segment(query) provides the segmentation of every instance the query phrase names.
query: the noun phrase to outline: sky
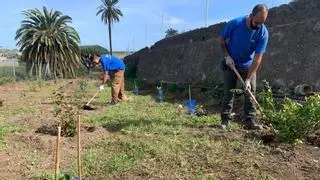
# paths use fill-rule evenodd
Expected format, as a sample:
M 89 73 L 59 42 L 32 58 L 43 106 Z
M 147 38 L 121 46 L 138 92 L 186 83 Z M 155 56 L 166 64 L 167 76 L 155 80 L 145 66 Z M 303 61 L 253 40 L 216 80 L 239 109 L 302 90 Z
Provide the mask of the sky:
M 198 28 L 205 27 L 206 10 L 206 0 L 119 0 L 118 8 L 125 14 L 118 23 L 113 24 L 112 33 L 113 50 L 124 50 L 136 51 L 147 46 L 151 46 L 165 36 L 165 31 L 169 28 L 177 29 L 179 32 L 183 32 Z M 34 8 L 38 8 L 42 10 L 43 6 L 60 11 L 65 15 L 69 15 L 73 20 L 71 25 L 76 29 L 80 36 L 81 40 L 81 45 L 93 45 L 97 44 L 109 49 L 108 30 L 107 26 L 101 22 L 100 16 L 96 16 L 97 8 L 102 3 L 101 0 L 2 0 L 1 4 L 0 19 L 0 46 L 8 48 L 16 48 L 15 33 L 24 17 L 21 13 L 21 11 Z M 208 25 L 230 20 L 237 17 L 249 14 L 254 6 L 259 3 L 265 3 L 269 8 L 288 3 L 291 0 L 208 0 Z

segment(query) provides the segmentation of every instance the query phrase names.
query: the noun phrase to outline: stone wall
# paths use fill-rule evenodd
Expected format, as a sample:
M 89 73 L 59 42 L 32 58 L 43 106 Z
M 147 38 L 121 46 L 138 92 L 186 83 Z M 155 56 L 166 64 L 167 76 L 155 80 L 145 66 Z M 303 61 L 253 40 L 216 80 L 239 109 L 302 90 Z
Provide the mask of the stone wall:
M 280 86 L 289 87 L 304 83 L 310 84 L 318 89 L 320 89 L 320 13 L 320 0 L 299 0 L 292 3 L 271 9 L 268 20 L 266 24 L 270 33 L 270 37 L 267 52 L 264 57 L 263 64 L 261 69 L 258 74 L 258 80 L 267 79 L 271 84 Z M 139 77 L 153 81 L 190 82 L 195 82 L 199 83 L 213 80 L 218 81 L 222 79 L 220 67 L 221 56 L 222 56 L 218 40 L 219 34 L 225 23 L 221 23 L 212 26 L 191 31 L 158 41 L 150 48 L 145 48 L 134 54 L 125 58 L 128 67 L 136 67 Z

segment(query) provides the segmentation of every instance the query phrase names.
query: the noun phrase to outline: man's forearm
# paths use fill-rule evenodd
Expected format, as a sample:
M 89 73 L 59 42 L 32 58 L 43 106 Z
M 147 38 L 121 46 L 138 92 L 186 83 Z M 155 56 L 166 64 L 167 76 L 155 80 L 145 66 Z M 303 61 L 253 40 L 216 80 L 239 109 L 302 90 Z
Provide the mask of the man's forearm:
M 109 78 L 108 72 L 104 72 L 102 82 L 102 84 L 106 84 L 106 83 Z
M 262 54 L 256 54 L 254 58 L 253 64 L 252 65 L 249 69 L 249 70 L 248 74 L 247 79 L 250 79 L 250 81 L 255 74 L 259 68 L 262 61 Z
M 221 37 L 220 38 L 220 44 L 223 54 L 224 57 L 229 56 L 228 50 L 227 49 L 225 40 Z

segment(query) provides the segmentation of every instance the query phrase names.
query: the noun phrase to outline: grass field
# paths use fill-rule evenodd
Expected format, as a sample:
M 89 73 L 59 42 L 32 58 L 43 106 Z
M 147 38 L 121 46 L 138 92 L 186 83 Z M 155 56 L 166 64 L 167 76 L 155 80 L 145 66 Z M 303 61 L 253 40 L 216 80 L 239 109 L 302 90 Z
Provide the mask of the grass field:
M 94 111 L 83 111 L 80 107 L 95 93 L 97 82 L 80 79 L 76 80 L 62 80 L 57 84 L 50 82 L 35 83 L 37 82 L 9 84 L 1 86 L 0 93 L 5 105 L 0 108 L 0 142 L 1 146 L 0 157 L 0 179 L 53 179 L 55 156 L 55 136 L 35 132 L 43 125 L 49 125 L 55 122 L 52 94 L 60 87 L 66 85 L 61 91 L 73 102 L 72 106 L 77 107 L 82 120 L 82 171 L 84 179 L 200 179 L 317 179 L 320 171 L 319 159 L 320 153 L 318 148 L 305 144 L 298 145 L 276 144 L 265 144 L 261 141 L 247 138 L 246 133 L 238 123 L 232 123 L 230 128 L 225 131 L 218 128 L 220 120 L 218 113 L 214 113 L 198 116 L 190 116 L 185 114 L 184 109 L 181 105 L 184 98 L 174 98 L 175 94 L 165 94 L 172 99 L 162 103 L 157 103 L 154 98 L 156 94 L 140 91 L 144 95 L 135 96 L 130 92 L 126 92 L 132 100 L 112 106 L 106 104 L 110 97 L 110 88 L 104 90 L 92 104 L 98 109 Z M 61 171 L 72 176 L 76 176 L 76 137 L 62 137 Z M 95 127 L 93 132 L 86 131 L 86 127 Z M 213 113 L 218 111 L 209 108 Z

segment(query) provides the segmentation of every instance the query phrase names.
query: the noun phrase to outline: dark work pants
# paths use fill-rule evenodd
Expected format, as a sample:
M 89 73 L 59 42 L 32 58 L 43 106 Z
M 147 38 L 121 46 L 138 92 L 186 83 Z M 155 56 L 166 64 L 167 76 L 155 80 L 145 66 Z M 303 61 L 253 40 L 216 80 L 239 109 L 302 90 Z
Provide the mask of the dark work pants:
M 222 104 L 221 113 L 221 119 L 222 123 L 227 123 L 231 119 L 230 115 L 232 111 L 234 100 L 234 94 L 229 90 L 236 89 L 237 81 L 238 79 L 236 75 L 231 68 L 227 68 L 223 70 L 224 82 L 224 96 Z M 244 115 L 245 121 L 252 120 L 256 114 L 256 110 L 255 105 L 247 94 L 245 93 L 244 111 Z M 240 69 L 242 68 L 238 68 L 239 73 L 244 80 L 245 81 L 247 77 L 248 73 L 248 69 L 246 68 Z M 255 74 L 251 81 L 251 90 L 255 95 L 256 87 L 256 77 Z

